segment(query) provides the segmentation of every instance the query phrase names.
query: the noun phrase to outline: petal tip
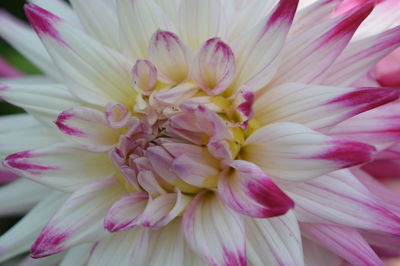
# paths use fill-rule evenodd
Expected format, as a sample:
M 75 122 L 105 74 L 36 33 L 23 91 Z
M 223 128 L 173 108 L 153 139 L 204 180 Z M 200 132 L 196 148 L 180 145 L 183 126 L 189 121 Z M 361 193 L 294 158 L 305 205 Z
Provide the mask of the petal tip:
M 25 13 L 29 21 L 34 28 L 38 35 L 46 35 L 51 37 L 55 39 L 60 42 L 64 43 L 60 37 L 58 32 L 54 26 L 54 23 L 61 21 L 61 19 L 55 15 L 44 9 L 34 4 L 31 3 L 24 6 Z

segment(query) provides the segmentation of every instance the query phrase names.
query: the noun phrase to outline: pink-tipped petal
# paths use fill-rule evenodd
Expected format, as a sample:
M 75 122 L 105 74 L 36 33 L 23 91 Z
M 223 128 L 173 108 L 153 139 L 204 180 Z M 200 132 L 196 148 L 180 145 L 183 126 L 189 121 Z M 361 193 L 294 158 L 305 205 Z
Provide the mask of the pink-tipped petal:
M 303 183 L 293 183 L 280 184 L 286 193 L 296 202 L 296 206 L 294 210 L 299 221 L 317 223 L 321 223 L 348 226 L 400 235 L 400 218 L 389 209 L 387 207 L 384 202 L 380 201 L 347 170 L 340 170 L 327 175 L 310 180 Z
M 183 81 L 187 78 L 189 71 L 189 52 L 187 47 L 182 42 L 177 35 L 171 32 L 163 31 L 158 31 L 154 33 L 154 34 L 150 42 L 149 49 L 149 58 L 152 63 L 156 66 L 158 72 L 158 76 L 160 80 L 166 83 L 171 84 L 177 84 Z
M 75 107 L 62 112 L 58 117 L 55 123 L 61 132 L 71 137 L 71 139 L 83 145 L 88 149 L 92 151 L 105 151 L 109 150 L 118 143 L 118 133 L 111 128 L 109 126 L 104 114 L 98 110 L 86 107 Z
M 331 66 L 346 46 L 359 26 L 372 10 L 374 6 L 373 0 L 339 17 L 332 19 L 331 22 L 322 24 L 324 26 L 318 27 L 312 27 L 306 31 L 291 35 L 291 38 L 285 49 L 291 52 L 285 54 L 275 78 L 273 82 L 276 84 L 281 84 L 290 81 L 294 81 L 308 83 L 320 81 L 324 76 L 324 72 Z
M 8 84 L 0 84 L 0 99 L 22 108 L 31 115 L 42 123 L 46 125 L 54 128 L 54 124 L 53 122 L 61 112 L 73 106 L 80 105 L 79 101 L 68 92 L 66 88 L 59 84 L 47 84 L 37 85 L 28 80 L 28 84 L 20 84 L 11 82 Z
M 240 153 L 241 158 L 254 163 L 261 167 L 269 176 L 292 180 L 304 180 L 320 176 L 338 169 L 352 166 L 370 161 L 375 150 L 372 146 L 358 142 L 335 139 L 312 130 L 299 124 L 282 122 L 268 125 L 256 131 L 248 137 Z
M 233 80 L 235 73 L 236 67 L 234 55 L 230 47 L 218 38 L 213 38 L 206 41 L 195 56 L 190 71 L 192 79 L 200 86 L 203 91 L 210 95 L 215 95 L 220 94 L 225 91 Z
M 25 9 L 27 16 L 41 39 L 53 60 L 55 65 L 61 74 L 70 91 L 76 96 L 87 103 L 97 106 L 103 106 L 110 102 L 117 102 L 125 105 L 129 105 L 132 94 L 130 72 L 132 64 L 129 60 L 116 51 L 105 46 L 85 33 L 53 14 L 33 4 L 28 4 Z
M 247 85 L 255 91 L 267 84 L 273 77 L 277 69 L 281 51 L 284 46 L 288 32 L 291 26 L 298 4 L 298 0 L 281 0 L 269 14 L 257 25 L 253 29 L 239 37 L 232 45 L 235 54 L 237 65 L 237 74 L 231 87 L 238 88 L 243 85 Z
M 8 156 L 3 162 L 4 166 L 18 174 L 48 186 L 55 187 L 60 190 L 69 191 L 73 191 L 93 180 L 113 173 L 115 169 L 109 161 L 106 155 L 102 154 L 84 151 L 81 147 L 69 144 L 55 144 L 47 147 L 16 153 Z
M 396 48 L 400 46 L 400 26 L 397 27 L 361 40 L 356 41 L 349 44 L 340 56 L 326 73 L 326 78 L 324 81 L 325 84 L 333 84 L 336 86 L 350 86 L 362 77 L 366 75 L 379 61 Z
M 302 84 L 298 83 L 288 83 L 270 89 L 255 101 L 255 112 L 257 121 L 262 125 L 269 124 L 275 122 L 294 122 L 302 124 L 316 130 L 326 130 L 335 125 L 358 114 L 369 110 L 397 99 L 400 93 L 399 89 L 385 88 L 344 88 Z
M 379 151 L 386 149 L 399 141 L 400 137 L 400 106 L 397 102 L 393 102 L 358 115 L 342 122 L 332 128 L 328 133 L 332 136 L 347 139 L 361 141 L 375 146 Z M 378 153 L 382 156 L 384 153 Z
M 237 160 L 229 165 L 234 169 L 232 173 L 227 173 L 220 175 L 220 182 L 218 186 L 219 195 L 223 202 L 236 211 L 249 216 L 260 218 L 268 218 L 285 214 L 290 209 L 294 207 L 294 203 L 260 168 L 253 164 L 245 161 Z
M 106 232 L 103 227 L 103 220 L 106 213 L 114 201 L 123 195 L 125 191 L 116 178 L 110 177 L 97 180 L 94 182 L 83 187 L 71 195 L 64 205 L 58 211 L 44 228 L 39 236 L 33 244 L 31 248 L 31 257 L 38 258 L 49 256 L 63 251 L 75 245 L 85 242 L 89 240 L 96 241 L 102 237 L 106 236 Z
M 20 254 L 26 253 L 42 229 L 51 218 L 61 207 L 67 198 L 67 195 L 56 192 L 54 192 L 39 203 L 34 207 L 10 229 L 0 237 L 0 262 L 2 263 Z
M 234 265 L 243 266 L 247 264 L 245 245 L 245 238 L 244 225 L 241 217 L 233 211 L 225 207 L 223 203 L 219 200 L 218 196 L 211 192 L 202 192 L 196 196 L 194 200 L 188 206 L 183 216 L 182 223 L 182 228 L 185 239 L 191 249 L 211 265 Z

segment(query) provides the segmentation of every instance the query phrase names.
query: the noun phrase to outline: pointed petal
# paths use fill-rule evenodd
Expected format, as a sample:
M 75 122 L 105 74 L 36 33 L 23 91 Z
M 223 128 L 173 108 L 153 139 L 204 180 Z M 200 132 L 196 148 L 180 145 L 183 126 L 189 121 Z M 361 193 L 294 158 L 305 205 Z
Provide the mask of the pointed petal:
M 283 47 L 294 16 L 297 8 L 298 0 L 281 0 L 276 6 L 274 10 L 253 29 L 248 33 L 240 37 L 232 46 L 235 54 L 237 65 L 237 75 L 231 87 L 237 88 L 243 85 L 251 86 L 253 90 L 257 90 L 269 82 L 276 72 L 278 65 L 279 55 Z
M 299 221 L 349 226 L 377 231 L 390 233 L 400 235 L 400 218 L 387 209 L 384 204 L 380 202 L 347 170 L 342 170 L 302 183 L 281 184 L 284 190 L 296 203 L 295 212 Z
M 234 78 L 236 67 L 234 55 L 230 47 L 218 38 L 213 38 L 206 41 L 199 50 L 195 56 L 191 66 L 191 77 L 200 87 L 204 91 L 209 95 L 214 95 L 221 94 L 230 85 Z
M 400 90 L 388 88 L 342 88 L 312 85 L 308 85 L 297 83 L 288 83 L 270 89 L 256 100 L 254 107 L 257 121 L 262 125 L 265 125 L 276 122 L 293 122 L 305 125 L 315 130 L 320 130 L 334 125 L 360 113 L 397 99 L 400 93 Z
M 24 252 L 28 251 L 30 246 L 40 232 L 40 231 L 53 214 L 57 211 L 67 198 L 67 195 L 58 192 L 54 192 L 48 197 L 37 205 L 15 225 L 13 227 L 0 237 L 0 262 L 4 262 L 6 260 Z
M 76 10 L 73 10 L 71 6 L 65 2 L 61 0 L 28 0 L 27 2 L 34 4 L 60 17 L 77 27 L 81 27 L 81 23 L 76 13 L 75 14 Z
M 158 30 L 151 38 L 149 48 L 149 59 L 156 66 L 159 76 L 160 81 L 174 85 L 186 80 L 189 72 L 189 68 L 190 52 L 186 46 L 177 35 L 171 32 Z
M 304 8 L 300 8 L 296 15 L 293 24 L 291 28 L 291 34 L 295 34 L 298 32 L 306 30 L 316 25 L 323 23 L 330 18 L 335 10 L 342 1 L 343 0 L 319 0 L 317 1 L 310 1 L 311 3 L 310 5 Z M 305 1 L 300 1 L 303 3 Z
M 32 25 L 41 39 L 62 75 L 71 92 L 81 99 L 91 104 L 105 106 L 108 102 L 113 101 L 128 105 L 134 94 L 131 83 L 129 72 L 132 66 L 132 63 L 116 51 L 104 46 L 78 29 L 73 27 L 55 15 L 34 5 L 29 5 L 25 7 L 26 13 Z
M 180 34 L 192 50 L 195 50 L 208 39 L 215 37 L 221 34 L 222 5 L 220 0 L 182 0 L 179 7 L 178 22 Z
M 185 239 L 188 245 L 200 256 L 211 265 L 247 265 L 245 246 L 245 238 L 243 221 L 240 216 L 231 210 L 225 207 L 215 194 L 204 192 L 197 195 L 196 197 L 187 208 L 183 216 L 182 227 Z
M 81 144 L 90 151 L 95 151 L 102 152 L 110 150 L 116 143 L 117 145 L 120 133 L 109 127 L 104 113 L 88 107 L 74 107 L 62 112 L 56 119 L 55 123 L 61 132 L 68 136 L 73 140 Z
M 42 184 L 53 187 L 60 190 L 70 191 L 74 191 L 82 186 L 95 179 L 109 175 L 116 171 L 108 158 L 105 154 L 89 152 L 83 150 L 79 147 L 69 144 L 57 144 L 42 148 L 25 151 L 10 155 L 4 160 L 4 165 L 16 173 L 24 176 Z
M 158 30 L 171 30 L 172 27 L 168 18 L 160 7 L 152 0 L 117 0 L 117 8 L 120 27 L 120 34 L 122 37 L 122 42 L 125 53 L 134 61 L 138 59 L 145 58 L 147 57 L 147 51 L 149 42 L 153 34 Z
M 350 86 L 353 84 L 363 76 L 371 69 L 383 58 L 392 51 L 400 46 L 400 26 L 397 27 L 362 40 L 353 42 L 346 48 L 342 54 L 326 73 L 326 79 L 324 80 L 324 84 L 331 84 L 337 86 Z
M 282 216 L 269 219 L 258 219 L 246 218 L 246 229 L 248 253 L 249 260 L 252 265 L 296 265 L 300 266 L 304 265 L 301 236 L 297 220 L 293 212 L 290 211 Z
M 31 209 L 37 203 L 46 197 L 50 194 L 50 190 L 44 186 L 23 178 L 19 179 L 6 185 L 0 186 L 0 216 L 20 215 L 25 213 Z
M 290 209 L 294 207 L 294 202 L 287 196 L 280 189 L 259 167 L 249 162 L 237 160 L 229 165 L 234 168 L 233 173 L 227 173 L 220 175 L 220 182 L 218 186 L 219 196 L 224 203 L 236 211 L 249 216 L 260 218 L 268 218 L 285 214 Z
M 0 37 L 2 38 L 15 48 L 19 52 L 32 62 L 42 70 L 49 76 L 56 80 L 60 80 L 61 78 L 51 59 L 42 43 L 33 30 L 26 24 L 13 17 L 4 11 L 0 11 Z
M 31 251 L 32 258 L 39 258 L 55 254 L 81 243 L 98 240 L 101 236 L 105 236 L 106 232 L 103 228 L 103 218 L 114 200 L 120 197 L 126 192 L 115 177 L 110 177 L 97 180 L 83 187 L 79 190 L 72 194 L 65 204 L 61 207 L 44 228 L 41 233 L 32 246 Z
M 248 137 L 240 153 L 240 158 L 254 163 L 261 167 L 269 176 L 292 180 L 304 180 L 323 175 L 338 169 L 345 168 L 369 161 L 370 161 L 375 150 L 372 146 L 358 142 L 335 139 L 319 133 L 303 126 L 299 124 L 291 123 L 275 123 L 264 127 L 256 131 Z
M 397 101 L 358 115 L 340 123 L 329 130 L 329 135 L 340 138 L 361 141 L 375 146 L 379 150 L 383 150 L 398 142 L 400 138 L 400 116 L 398 115 L 400 111 L 400 106 Z
M 360 7 L 334 19 L 311 28 L 307 31 L 302 32 L 296 35 L 291 35 L 291 39 L 285 48 L 284 57 L 281 62 L 280 67 L 273 82 L 275 84 L 280 84 L 292 81 L 308 83 L 317 82 L 322 78 L 324 73 L 332 63 L 336 60 L 348 43 L 358 27 L 373 9 L 374 3 L 371 1 L 360 6 Z
M 300 223 L 301 231 L 303 235 L 318 243 L 344 259 L 352 265 L 379 265 L 383 266 L 384 264 L 357 230 L 350 228 L 321 224 L 307 223 Z

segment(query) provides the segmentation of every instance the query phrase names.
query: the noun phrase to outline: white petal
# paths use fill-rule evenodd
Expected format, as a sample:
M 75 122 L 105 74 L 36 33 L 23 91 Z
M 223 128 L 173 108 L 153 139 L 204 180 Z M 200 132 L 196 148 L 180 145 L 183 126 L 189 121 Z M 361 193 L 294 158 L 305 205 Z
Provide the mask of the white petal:
M 55 80 L 60 80 L 61 78 L 59 74 L 45 48 L 38 38 L 33 30 L 29 28 L 26 24 L 20 21 L 3 11 L 0 11 L 0 36 L 9 43 L 23 55 L 27 58 L 47 74 Z
M 122 232 L 114 233 L 107 239 L 100 242 L 94 249 L 89 262 L 89 266 L 104 266 L 113 264 L 118 260 L 118 265 L 125 266 L 129 266 L 133 264 L 141 266 L 151 265 L 180 266 L 203 266 L 205 265 L 198 256 L 189 249 L 184 241 L 180 226 L 180 219 L 177 219 L 163 228 L 157 230 L 151 229 L 135 229 Z
M 322 266 L 320 265 L 329 266 L 338 266 L 342 264 L 343 262 L 341 258 L 325 249 L 318 245 L 314 242 L 305 238 L 302 239 L 303 244 L 304 256 L 305 265 L 310 266 Z
M 210 95 L 214 95 L 221 94 L 230 85 L 234 78 L 236 67 L 234 55 L 230 47 L 218 38 L 213 38 L 206 41 L 199 50 L 195 56 L 191 66 L 191 77 L 200 87 L 205 92 Z
M 283 57 L 278 71 L 273 81 L 273 84 L 280 84 L 292 81 L 308 83 L 315 83 L 322 80 L 324 72 L 328 69 L 341 53 L 362 21 L 366 18 L 373 8 L 374 4 L 369 2 L 350 12 L 343 15 L 327 21 L 326 23 L 319 24 L 307 30 L 291 36 L 283 52 Z
M 244 225 L 241 217 L 231 210 L 223 205 L 223 204 L 214 193 L 204 192 L 197 195 L 196 197 L 187 208 L 183 216 L 182 227 L 185 239 L 194 252 L 200 256 L 211 265 L 246 265 L 247 261 L 245 246 L 245 238 Z
M 397 142 L 398 144 L 400 128 L 400 118 L 398 114 L 400 111 L 400 104 L 397 102 L 390 103 L 380 107 L 358 115 L 342 122 L 329 130 L 329 135 L 341 138 L 360 141 L 373 145 L 379 150 L 385 150 Z
M 339 86 L 350 86 L 352 85 L 361 78 L 383 58 L 393 50 L 400 46 L 400 26 L 397 27 L 382 33 L 357 41 L 350 43 L 336 61 L 329 69 L 325 75 L 324 84 Z
M 138 59 L 147 58 L 147 53 L 148 45 L 152 35 L 158 30 L 172 30 L 171 25 L 167 17 L 159 6 L 152 0 L 117 0 L 117 4 L 118 16 L 120 24 L 120 33 L 122 37 L 122 43 L 125 53 L 129 55 L 130 59 L 134 61 Z
M 113 129 L 109 126 L 104 113 L 92 108 L 86 107 L 74 107 L 62 112 L 56 119 L 55 123 L 60 130 L 62 132 L 68 136 L 73 140 L 81 144 L 90 151 L 95 151 L 102 152 L 110 150 L 113 146 L 117 144 L 120 136 L 119 132 Z
M 28 0 L 28 2 L 36 5 L 42 8 L 47 10 L 52 13 L 62 18 L 72 24 L 79 27 L 81 26 L 81 24 L 78 17 L 75 12 L 77 10 L 73 10 L 70 5 L 65 2 L 61 0 Z
M 28 211 L 37 203 L 46 197 L 50 194 L 50 190 L 46 187 L 29 180 L 22 178 L 6 185 L 0 187 L 0 216 L 18 215 L 23 214 Z
M 192 50 L 195 50 L 208 39 L 215 37 L 221 34 L 222 5 L 220 0 L 182 0 L 179 9 L 179 30 L 180 34 Z
M 35 181 L 60 190 L 70 191 L 74 191 L 83 185 L 96 179 L 113 174 L 115 169 L 106 154 L 88 152 L 83 150 L 75 145 L 69 144 L 57 144 L 42 148 L 25 151 L 10 155 L 4 160 L 4 165 L 16 173 L 29 178 Z
M 184 43 L 179 38 L 177 35 L 171 32 L 158 30 L 153 35 L 151 39 L 148 52 L 150 61 L 156 66 L 160 81 L 170 84 L 177 84 L 183 81 L 187 78 L 189 71 L 190 52 Z
M 87 264 L 88 258 L 92 249 L 92 244 L 88 243 L 89 244 L 84 244 L 74 247 L 69 250 L 68 251 L 65 256 L 62 260 L 60 264 L 60 266 L 72 266 L 70 265 L 77 266 L 86 266 Z
M 130 70 L 133 64 L 123 56 L 114 50 L 104 46 L 78 29 L 70 25 L 56 16 L 34 5 L 30 5 L 25 8 L 28 18 L 45 45 L 69 88 L 76 96 L 89 103 L 95 105 L 105 105 L 112 100 L 128 106 L 134 95 L 130 79 Z
M 131 266 L 134 260 L 136 265 L 143 265 L 139 263 L 139 258 L 133 258 L 132 253 L 133 248 L 134 250 L 134 243 L 139 241 L 138 236 L 140 232 L 140 229 L 132 229 L 127 231 L 121 232 L 113 233 L 94 245 L 93 244 L 92 252 L 89 259 L 88 266 L 106 266 L 118 264 L 118 266 Z
M 301 238 L 300 232 L 296 217 L 291 211 L 286 214 L 279 217 L 267 219 L 258 219 L 250 218 L 246 219 L 246 229 L 248 253 L 249 260 L 252 265 L 293 265 L 300 266 L 304 265 Z
M 307 223 L 302 223 L 300 227 L 303 235 L 312 240 L 318 243 L 344 259 L 352 265 L 377 265 L 383 266 L 384 264 L 357 230 L 351 228 L 321 224 Z
M 39 258 L 52 255 L 60 252 L 78 244 L 90 241 L 96 241 L 108 233 L 103 227 L 103 219 L 108 209 L 115 200 L 123 195 L 126 191 L 116 178 L 112 177 L 97 180 L 83 187 L 71 195 L 63 206 L 57 212 L 43 229 L 41 233 L 32 246 L 31 253 L 33 258 Z
M 253 90 L 257 90 L 269 82 L 277 70 L 278 65 L 279 55 L 285 43 L 287 34 L 290 28 L 298 4 L 298 0 L 281 0 L 270 14 L 253 29 L 236 40 L 232 46 L 235 54 L 237 65 L 237 75 L 231 87 L 238 88 L 243 85 L 250 86 Z
M 85 29 L 88 33 L 99 41 L 108 46 L 117 50 L 120 50 L 120 44 L 119 27 L 117 15 L 115 11 L 110 6 L 110 1 L 98 0 L 82 1 L 84 0 L 72 0 L 71 3 L 75 11 L 78 15 L 80 21 Z M 49 10 L 53 13 L 57 15 L 58 14 Z
M 28 251 L 30 246 L 38 235 L 43 227 L 53 214 L 57 211 L 67 198 L 67 196 L 58 192 L 55 192 L 37 205 L 15 225 L 8 231 L 0 237 L 0 261 L 2 262 L 18 254 Z
M 248 137 L 240 152 L 240 158 L 254 163 L 261 167 L 268 176 L 292 180 L 305 180 L 325 174 L 341 168 L 345 168 L 371 160 L 375 149 L 371 146 L 362 143 L 332 138 L 295 123 L 275 123 L 264 127 L 256 131 Z
M 2 98 L 6 101 L 25 109 L 29 113 L 45 125 L 54 127 L 53 122 L 60 112 L 73 106 L 78 104 L 79 102 L 62 85 L 28 85 L 6 84 L 0 84 L 0 98 Z
M 18 114 L 16 115 L 2 116 L 0 120 L 0 156 L 1 160 L 8 155 L 14 153 L 24 150 L 38 148 L 60 142 L 62 140 L 59 134 L 42 125 L 29 115 L 23 114 Z
M 265 125 L 276 122 L 295 122 L 309 127 L 315 130 L 320 130 L 334 125 L 360 113 L 387 103 L 396 99 L 400 93 L 400 90 L 387 88 L 346 88 L 308 85 L 297 83 L 285 83 L 280 86 L 274 87 L 268 90 L 260 97 L 258 97 L 254 105 L 256 119 L 261 125 Z
M 280 184 L 284 191 L 297 203 L 294 210 L 299 221 L 320 223 L 342 225 L 395 234 L 399 235 L 400 229 L 400 218 L 387 209 L 384 203 L 379 202 L 374 195 L 370 192 L 347 170 L 342 170 L 301 183 Z

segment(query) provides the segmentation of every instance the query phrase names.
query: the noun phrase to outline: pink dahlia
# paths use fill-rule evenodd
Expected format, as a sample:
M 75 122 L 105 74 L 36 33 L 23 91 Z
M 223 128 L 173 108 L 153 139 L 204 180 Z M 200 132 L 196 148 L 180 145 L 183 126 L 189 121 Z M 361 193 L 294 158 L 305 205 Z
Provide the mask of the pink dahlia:
M 13 207 L 23 212 L 37 203 L 20 222 L 0 238 L 0 260 L 4 261 L 29 249 L 36 263 L 57 263 L 68 265 L 332 265 L 342 258 L 355 265 L 383 265 L 369 243 L 398 245 L 400 232 L 399 204 L 389 204 L 359 178 L 355 166 L 371 161 L 381 144 L 395 143 L 399 136 L 382 130 L 366 131 L 372 125 L 370 112 L 381 112 L 378 107 L 398 99 L 399 89 L 371 87 L 366 78 L 370 70 L 380 59 L 400 45 L 400 27 L 388 25 L 365 38 L 353 34 L 370 26 L 362 25 L 374 8 L 374 2 L 370 1 L 337 14 L 340 1 L 328 0 L 299 2 L 295 0 L 268 1 L 200 0 L 90 0 L 71 0 L 72 8 L 61 1 L 33 1 L 24 8 L 34 31 L 4 13 L 0 17 L 0 34 L 47 73 L 45 77 L 4 80 L 1 85 L 0 96 L 6 101 L 24 108 L 29 114 L 2 118 L 5 126 L 0 127 L 0 145 L 5 167 L 22 178 L 0 189 L 0 210 Z M 31 258 L 23 263 L 35 263 Z

